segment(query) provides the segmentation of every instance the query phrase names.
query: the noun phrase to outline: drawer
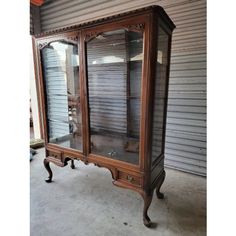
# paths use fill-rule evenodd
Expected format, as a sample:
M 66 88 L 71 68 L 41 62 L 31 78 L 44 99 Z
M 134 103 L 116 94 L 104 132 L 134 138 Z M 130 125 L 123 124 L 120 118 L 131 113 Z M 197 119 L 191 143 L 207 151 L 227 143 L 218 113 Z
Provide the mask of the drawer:
M 119 171 L 118 174 L 118 180 L 121 180 L 134 185 L 139 186 L 141 185 L 141 178 L 136 176 L 134 176 L 134 175 Z
M 62 159 L 62 155 L 61 151 L 55 150 L 48 150 L 48 155 L 51 157 L 53 157 L 61 161 Z

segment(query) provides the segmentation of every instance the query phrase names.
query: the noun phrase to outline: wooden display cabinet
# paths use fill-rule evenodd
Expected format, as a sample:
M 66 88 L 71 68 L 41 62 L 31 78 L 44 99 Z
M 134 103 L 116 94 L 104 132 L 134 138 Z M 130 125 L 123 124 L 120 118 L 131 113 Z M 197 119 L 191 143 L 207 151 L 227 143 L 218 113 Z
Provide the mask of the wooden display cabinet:
M 91 163 L 110 170 L 114 185 L 136 191 L 142 196 L 144 201 L 143 214 L 143 221 L 146 226 L 151 226 L 151 221 L 147 214 L 155 189 L 158 198 L 163 198 L 160 188 L 165 178 L 164 163 L 164 151 L 170 56 L 172 31 L 176 27 L 162 8 L 157 5 L 148 7 L 102 19 L 44 33 L 33 37 L 35 67 L 42 128 L 45 141 L 46 157 L 43 162 L 49 174 L 47 183 L 52 181 L 52 173 L 49 163 L 51 162 L 63 168 L 71 160 L 71 167 L 74 168 L 74 160 L 80 160 L 86 164 Z

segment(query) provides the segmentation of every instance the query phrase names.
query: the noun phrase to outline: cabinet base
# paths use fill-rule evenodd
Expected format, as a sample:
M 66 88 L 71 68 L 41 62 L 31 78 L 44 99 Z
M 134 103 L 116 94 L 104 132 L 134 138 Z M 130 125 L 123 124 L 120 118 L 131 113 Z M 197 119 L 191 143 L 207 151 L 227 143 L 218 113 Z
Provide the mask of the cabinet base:
M 109 169 L 112 175 L 113 180 L 114 178 L 113 184 L 119 187 L 123 187 L 124 188 L 133 190 L 139 193 L 142 197 L 144 202 L 143 209 L 143 224 L 147 227 L 151 228 L 155 226 L 157 224 L 154 224 L 151 220 L 148 215 L 148 210 L 152 202 L 154 189 L 156 188 L 156 192 L 157 198 L 162 199 L 164 198 L 164 194 L 160 192 L 160 189 L 164 181 L 166 174 L 164 170 L 162 172 L 158 178 L 157 179 L 155 188 L 148 191 L 145 191 L 140 185 L 140 187 L 130 184 L 127 183 L 121 179 L 117 179 L 116 172 L 113 168 L 106 166 L 102 166 L 98 164 L 94 164 L 99 167 L 104 167 Z M 51 183 L 53 175 L 52 171 L 50 167 L 50 161 L 58 166 L 63 167 L 67 165 L 69 160 L 70 162 L 71 160 L 71 168 L 73 169 L 75 168 L 74 161 L 73 159 L 66 158 L 63 162 L 53 157 L 49 156 L 44 159 L 44 165 L 49 174 L 49 175 L 48 179 L 44 180 L 48 183 Z M 84 163 L 87 164 L 89 163 Z
M 50 156 L 49 156 L 44 159 L 44 165 L 49 174 L 48 179 L 45 180 L 45 182 L 49 183 L 53 182 L 52 181 L 53 174 L 52 171 L 50 167 L 50 162 L 51 162 L 60 167 L 63 167 L 67 165 L 69 160 L 70 162 L 71 160 L 71 168 L 74 169 L 75 169 L 74 160 L 72 159 L 66 158 L 63 163 L 62 161 L 61 163 L 61 161 Z

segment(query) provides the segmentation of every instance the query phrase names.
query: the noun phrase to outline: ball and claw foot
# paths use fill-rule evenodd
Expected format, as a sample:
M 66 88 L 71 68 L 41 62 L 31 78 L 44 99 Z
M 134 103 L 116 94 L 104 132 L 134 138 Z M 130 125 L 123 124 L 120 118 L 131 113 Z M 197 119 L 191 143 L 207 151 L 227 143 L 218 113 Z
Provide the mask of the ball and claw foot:
M 147 214 L 144 218 L 143 216 L 143 222 L 146 227 L 150 228 L 152 224 L 152 223 L 149 217 L 148 216 Z
M 166 174 L 165 171 L 164 171 L 162 175 L 159 183 L 156 188 L 156 195 L 158 199 L 164 199 L 164 194 L 160 192 L 160 189 L 165 179 Z
M 152 190 L 149 194 L 145 193 L 143 195 L 144 204 L 143 211 L 143 222 L 146 227 L 151 227 L 152 225 L 152 223 L 147 213 L 149 207 L 151 203 L 153 195 L 153 191 Z
M 158 191 L 160 190 L 156 189 L 156 194 L 158 199 L 164 199 L 164 194 Z
M 49 174 L 49 176 L 47 180 L 44 181 L 47 183 L 51 183 L 52 181 L 52 175 L 53 177 L 52 171 L 49 164 L 49 162 L 45 157 L 44 161 L 44 165 Z
M 53 181 L 51 180 L 53 179 L 49 178 L 44 181 L 47 183 L 51 183 Z
M 74 169 L 75 169 L 74 160 L 71 160 L 71 168 Z

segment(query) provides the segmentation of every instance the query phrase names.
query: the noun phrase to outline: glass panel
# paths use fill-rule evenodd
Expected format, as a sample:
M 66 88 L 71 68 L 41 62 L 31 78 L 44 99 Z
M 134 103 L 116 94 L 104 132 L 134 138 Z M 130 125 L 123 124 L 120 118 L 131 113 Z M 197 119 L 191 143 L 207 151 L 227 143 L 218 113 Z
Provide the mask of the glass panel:
M 47 47 L 43 48 L 41 52 L 43 64 L 43 73 L 46 95 L 47 108 L 46 110 L 47 114 L 48 134 L 49 142 L 57 144 L 66 147 L 82 150 L 81 125 L 80 95 L 79 92 L 79 63 L 78 48 L 76 44 L 75 45 L 62 41 L 50 43 Z
M 153 121 L 152 146 L 152 160 L 153 162 L 163 153 L 162 146 L 163 139 L 165 134 L 163 134 L 164 122 L 164 111 L 166 99 L 165 92 L 167 83 L 168 55 L 168 46 L 169 38 L 168 34 L 163 31 L 161 27 L 158 28 L 157 53 L 157 60 L 156 73 L 155 84 L 154 107 Z
M 139 137 L 141 81 L 143 53 L 143 34 L 138 32 L 130 32 L 123 29 L 104 33 L 87 43 L 87 61 L 88 79 L 89 97 L 90 119 L 90 129 L 91 153 L 101 155 L 106 157 L 124 161 L 135 164 L 139 164 Z

